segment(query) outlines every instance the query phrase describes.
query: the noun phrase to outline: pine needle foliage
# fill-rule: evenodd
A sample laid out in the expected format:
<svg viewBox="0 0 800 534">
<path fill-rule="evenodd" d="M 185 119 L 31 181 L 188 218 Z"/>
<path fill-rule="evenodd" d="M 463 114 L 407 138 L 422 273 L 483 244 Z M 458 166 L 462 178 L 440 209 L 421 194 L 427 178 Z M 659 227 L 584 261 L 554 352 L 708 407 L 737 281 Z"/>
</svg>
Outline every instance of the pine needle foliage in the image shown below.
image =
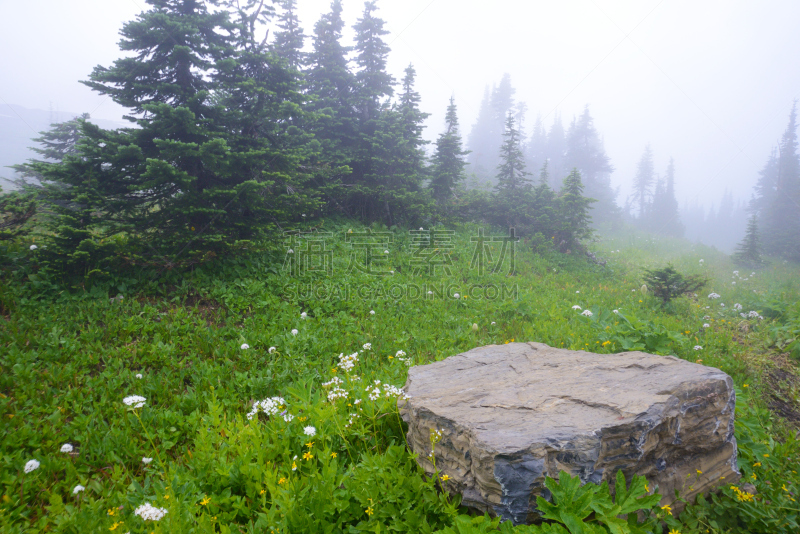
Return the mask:
<svg viewBox="0 0 800 534">
<path fill-rule="evenodd" d="M 708 284 L 708 280 L 698 275 L 685 276 L 680 273 L 670 264 L 665 267 L 660 269 L 646 270 L 643 279 L 649 291 L 656 297 L 662 300 L 662 305 L 667 305 L 672 300 L 682 295 L 692 293 L 699 291 Z"/>
</svg>

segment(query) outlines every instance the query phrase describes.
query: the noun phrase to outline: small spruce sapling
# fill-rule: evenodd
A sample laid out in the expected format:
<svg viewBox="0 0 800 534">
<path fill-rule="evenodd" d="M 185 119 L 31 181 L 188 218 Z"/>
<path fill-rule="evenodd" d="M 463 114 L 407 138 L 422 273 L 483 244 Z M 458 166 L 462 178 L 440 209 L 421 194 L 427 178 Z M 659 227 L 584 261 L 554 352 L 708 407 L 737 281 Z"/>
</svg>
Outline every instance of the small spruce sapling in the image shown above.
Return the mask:
<svg viewBox="0 0 800 534">
<path fill-rule="evenodd" d="M 682 295 L 699 291 L 708 283 L 708 280 L 698 275 L 693 275 L 685 277 L 681 274 L 670 264 L 665 267 L 660 269 L 650 270 L 646 270 L 642 279 L 644 283 L 654 296 L 662 300 L 663 305 L 667 305 L 671 300 Z"/>
</svg>

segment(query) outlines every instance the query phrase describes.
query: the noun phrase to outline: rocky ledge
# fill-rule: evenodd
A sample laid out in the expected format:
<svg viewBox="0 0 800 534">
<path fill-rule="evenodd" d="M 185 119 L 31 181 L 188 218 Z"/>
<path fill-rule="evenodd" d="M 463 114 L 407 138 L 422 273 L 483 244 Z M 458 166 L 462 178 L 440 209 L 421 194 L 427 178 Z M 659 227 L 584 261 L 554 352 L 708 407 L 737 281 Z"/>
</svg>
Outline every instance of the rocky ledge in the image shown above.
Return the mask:
<svg viewBox="0 0 800 534">
<path fill-rule="evenodd" d="M 432 474 L 430 430 L 440 430 L 443 438 L 435 446 L 436 469 L 448 476 L 447 490 L 463 494 L 463 504 L 522 524 L 537 519 L 536 494 L 548 498 L 544 476 L 556 478 L 562 469 L 588 483 L 614 482 L 616 472 L 622 469 L 626 476 L 642 475 L 662 494 L 662 502 L 679 511 L 682 503 L 674 502 L 676 488 L 687 501 L 722 484 L 739 480 L 736 464 L 737 449 L 733 431 L 735 400 L 732 379 L 720 370 L 673 358 L 642 353 L 598 354 L 554 348 L 540 343 L 515 343 L 477 348 L 432 364 L 410 368 L 405 390 L 410 399 L 399 401 L 401 415 L 409 426 L 407 441 L 424 470 Z"/>
</svg>

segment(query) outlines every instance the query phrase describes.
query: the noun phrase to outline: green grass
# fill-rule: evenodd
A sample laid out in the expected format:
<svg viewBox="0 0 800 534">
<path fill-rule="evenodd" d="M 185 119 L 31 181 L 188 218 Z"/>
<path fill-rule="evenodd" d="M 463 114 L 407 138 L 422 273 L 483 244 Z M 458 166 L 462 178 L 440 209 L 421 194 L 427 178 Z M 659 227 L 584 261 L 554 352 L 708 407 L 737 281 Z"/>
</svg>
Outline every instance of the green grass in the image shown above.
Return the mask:
<svg viewBox="0 0 800 534">
<path fill-rule="evenodd" d="M 387 385 L 404 386 L 407 367 L 395 354 L 404 350 L 413 365 L 425 364 L 485 344 L 533 340 L 560 347 L 610 354 L 634 345 L 719 368 L 733 376 L 738 392 L 737 429 L 743 474 L 755 483 L 761 495 L 753 502 L 740 502 L 728 487 L 711 502 L 692 506 L 681 517 L 680 532 L 730 531 L 793 532 L 797 525 L 793 493 L 800 485 L 793 467 L 800 452 L 787 424 L 766 410 L 765 370 L 770 366 L 771 332 L 781 324 L 781 314 L 747 321 L 747 333 L 733 305 L 740 302 L 746 311 L 777 310 L 797 297 L 797 277 L 789 265 L 780 264 L 735 278 L 727 256 L 704 247 L 637 234 L 608 236 L 591 247 L 609 262 L 605 268 L 551 252 L 542 242 L 519 243 L 516 250 L 516 275 L 508 276 L 508 262 L 500 272 L 481 274 L 470 268 L 475 227 L 461 228 L 455 235 L 451 274 L 414 275 L 409 268 L 415 249 L 407 232 L 394 231 L 386 266 L 396 272 L 381 278 L 351 271 L 344 227 L 336 227 L 326 244 L 334 260 L 330 278 L 306 273 L 294 278 L 282 270 L 284 252 L 254 251 L 178 276 L 138 272 L 83 292 L 20 271 L 3 281 L 0 298 L 4 315 L 0 325 L 0 525 L 2 532 L 271 532 L 431 532 L 454 525 L 458 500 L 439 491 L 442 483 L 425 478 L 404 445 L 403 428 Z M 712 280 L 706 292 L 695 299 L 681 298 L 669 312 L 639 290 L 641 269 L 664 266 L 669 261 L 683 274 L 705 273 Z M 283 397 L 290 422 L 279 416 L 246 418 L 254 401 L 276 396 Z M 334 376 L 342 377 L 349 398 L 329 403 L 324 385 Z M 143 521 L 133 511 L 145 502 L 169 511 L 159 522 Z M 338 367 L 339 355 L 359 352 L 355 381 Z M 296 289 L 312 283 L 351 296 L 345 300 Z M 515 297 L 480 299 L 489 284 L 506 289 Z M 146 396 L 146 406 L 135 411 L 121 402 L 128 395 Z M 392 292 L 419 286 L 419 298 L 391 299 Z M 380 380 L 380 398 L 371 400 L 365 386 Z M 449 287 L 467 298 L 426 294 Z M 42 464 L 27 475 L 22 469 L 33 458 Z M 582 316 L 573 306 L 593 310 L 593 318 Z M 628 322 L 613 320 L 612 309 L 620 310 Z M 65 442 L 75 446 L 72 454 L 58 452 Z M 316 428 L 313 438 L 303 433 L 307 425 Z M 706 298 L 712 290 L 722 295 L 717 301 Z M 87 489 L 73 495 L 78 483 Z"/>
</svg>

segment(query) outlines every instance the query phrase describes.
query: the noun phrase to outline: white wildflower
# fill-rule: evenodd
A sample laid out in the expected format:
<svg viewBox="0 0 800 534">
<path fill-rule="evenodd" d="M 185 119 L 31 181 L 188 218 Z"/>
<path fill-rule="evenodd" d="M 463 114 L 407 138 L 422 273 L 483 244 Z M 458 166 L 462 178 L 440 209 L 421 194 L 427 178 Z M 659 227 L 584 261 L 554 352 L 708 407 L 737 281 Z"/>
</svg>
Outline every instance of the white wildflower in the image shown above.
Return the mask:
<svg viewBox="0 0 800 534">
<path fill-rule="evenodd" d="M 619 310 L 615 309 L 613 310 L 612 310 L 614 314 L 618 314 L 619 312 Z"/>
<path fill-rule="evenodd" d="M 70 443 L 66 443 L 61 446 L 60 451 L 60 452 L 65 453 L 69 453 L 73 452 L 74 448 L 73 447 Z"/>
<path fill-rule="evenodd" d="M 703 328 L 710 328 L 710 324 L 706 323 L 704 323 L 703 326 Z"/>
<path fill-rule="evenodd" d="M 721 297 L 720 295 L 714 292 L 713 292 L 708 295 L 708 298 L 713 299 L 717 299 Z"/>
<path fill-rule="evenodd" d="M 268 350 L 268 353 L 272 354 L 273 353 L 277 350 L 275 346 L 270 346 Z"/>
<path fill-rule="evenodd" d="M 314 426 L 306 426 L 304 429 L 304 434 L 308 436 L 312 437 L 316 435 L 316 430 Z"/>
<path fill-rule="evenodd" d="M 733 308 L 738 311 L 738 310 L 742 310 L 742 305 L 738 303 L 734 304 Z"/>
<path fill-rule="evenodd" d="M 582 315 L 589 317 L 593 316 L 593 313 L 589 310 L 587 309 L 582 312 Z"/>
<path fill-rule="evenodd" d="M 703 347 L 699 345 L 695 345 L 697 346 L 694 346 L 694 350 L 697 351 L 702 350 L 703 348 Z"/>
<path fill-rule="evenodd" d="M 453 295 L 455 299 L 459 299 L 460 298 L 460 294 L 458 293 L 456 293 Z"/>
<path fill-rule="evenodd" d="M 138 373 L 134 376 L 138 379 L 142 379 L 143 377 L 144 376 L 140 373 Z"/>
<path fill-rule="evenodd" d="M 579 305 L 575 305 L 571 308 L 574 310 L 582 310 L 582 309 Z"/>
<path fill-rule="evenodd" d="M 733 271 L 733 274 L 738 276 L 739 272 L 740 271 L 737 270 Z"/>
<path fill-rule="evenodd" d="M 736 283 L 734 280 L 732 283 L 731 281 L 732 285 L 733 285 L 737 284 Z"/>
<path fill-rule="evenodd" d="M 150 464 L 153 460 L 153 458 L 145 457 L 142 458 L 142 463 L 146 465 Z"/>
<path fill-rule="evenodd" d="M 246 343 L 245 343 L 241 345 L 241 349 L 244 350 L 246 350 L 250 348 L 250 346 Z"/>
<path fill-rule="evenodd" d="M 34 459 L 28 461 L 25 465 L 24 469 L 24 473 L 29 473 L 39 468 L 40 466 L 40 462 Z"/>
<path fill-rule="evenodd" d="M 305 319 L 307 318 L 307 314 L 306 312 L 302 312 L 300 315 L 300 318 L 304 320 Z"/>
<path fill-rule="evenodd" d="M 140 516 L 144 520 L 157 521 L 163 518 L 167 514 L 168 510 L 164 508 L 154 507 L 150 503 L 146 503 L 135 509 L 134 514 Z"/>
<path fill-rule="evenodd" d="M 704 263 L 704 261 L 705 260 L 701 259 L 700 258 L 699 263 L 703 264 L 701 263 Z"/>
<path fill-rule="evenodd" d="M 293 248 L 292 250 L 291 247 L 288 251 L 289 254 L 294 254 Z"/>
<path fill-rule="evenodd" d="M 747 318 L 747 314 L 743 313 L 738 314 L 741 315 L 739 316 L 746 319 Z"/>
<path fill-rule="evenodd" d="M 428 291 L 427 292 L 428 295 L 433 295 L 433 291 L 430 290 Z"/>
<path fill-rule="evenodd" d="M 76 495 L 81 492 L 85 490 L 85 487 L 81 485 L 77 485 L 73 488 L 72 493 Z"/>
<path fill-rule="evenodd" d="M 475 323 L 473 323 L 471 328 L 473 332 L 474 330 L 476 333 L 479 329 L 478 325 Z"/>
<path fill-rule="evenodd" d="M 402 350 L 398 350 L 395 355 L 397 357 L 402 357 L 406 356 L 406 352 Z"/>
<path fill-rule="evenodd" d="M 420 227 L 419 230 L 422 231 L 425 229 L 422 227 Z"/>
<path fill-rule="evenodd" d="M 343 353 L 339 355 L 339 364 L 337 365 L 342 371 L 348 372 L 353 369 L 353 368 L 358 361 L 358 353 L 354 353 L 346 356 Z"/>
<path fill-rule="evenodd" d="M 579 294 L 580 292 L 581 291 L 576 291 L 576 294 Z"/>
<path fill-rule="evenodd" d="M 388 271 L 390 272 L 390 274 L 394 275 L 395 273 L 395 271 L 393 270 Z"/>
<path fill-rule="evenodd" d="M 375 311 L 374 310 L 370 310 L 369 314 L 371 315 L 375 315 Z"/>
<path fill-rule="evenodd" d="M 247 419 L 252 419 L 260 412 L 262 412 L 269 416 L 272 416 L 280 414 L 286 416 L 286 401 L 281 397 L 275 396 L 254 403 L 252 409 L 247 415 Z"/>
<path fill-rule="evenodd" d="M 722 307 L 725 307 L 725 304 L 724 303 L 720 303 L 721 308 Z"/>
<path fill-rule="evenodd" d="M 37 249 L 38 248 L 35 244 L 31 244 L 33 245 L 29 245 L 31 246 L 29 247 L 31 251 L 33 251 Z"/>
<path fill-rule="evenodd" d="M 123 399 L 123 403 L 134 408 L 140 408 L 144 406 L 147 398 L 137 395 L 129 396 Z"/>
<path fill-rule="evenodd" d="M 389 254 L 389 250 L 384 250 L 384 254 Z"/>
<path fill-rule="evenodd" d="M 300 332 L 296 329 L 292 329 L 291 332 L 292 335 L 295 336 Z"/>
<path fill-rule="evenodd" d="M 496 322 L 492 321 L 491 323 L 491 327 L 492 326 L 496 325 Z"/>
<path fill-rule="evenodd" d="M 754 311 L 750 311 L 748 314 L 748 316 L 752 318 L 757 317 L 759 316 L 758 312 Z"/>
</svg>

